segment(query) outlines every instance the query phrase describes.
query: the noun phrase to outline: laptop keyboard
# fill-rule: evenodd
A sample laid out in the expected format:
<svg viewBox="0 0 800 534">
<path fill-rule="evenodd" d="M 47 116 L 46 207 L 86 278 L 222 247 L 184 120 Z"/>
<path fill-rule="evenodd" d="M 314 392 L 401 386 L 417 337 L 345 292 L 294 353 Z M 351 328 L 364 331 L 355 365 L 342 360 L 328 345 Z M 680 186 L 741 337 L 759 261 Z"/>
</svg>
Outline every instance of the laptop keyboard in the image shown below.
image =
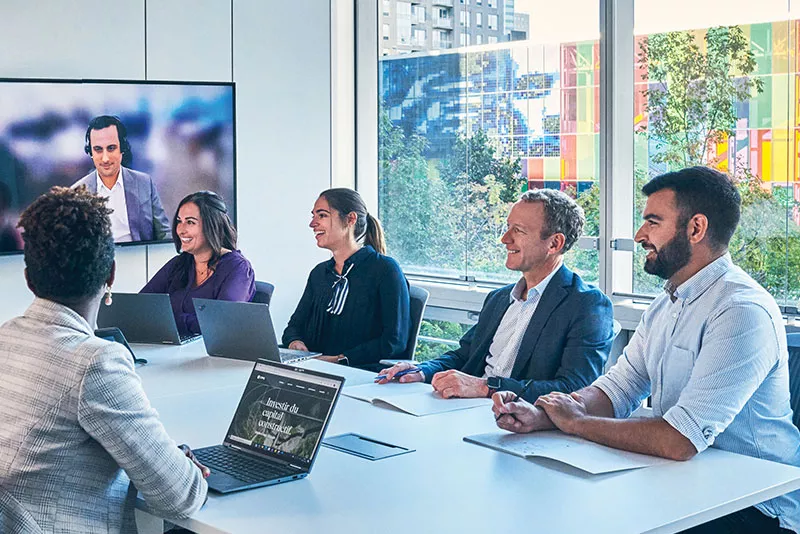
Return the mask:
<svg viewBox="0 0 800 534">
<path fill-rule="evenodd" d="M 227 474 L 249 484 L 272 480 L 297 473 L 297 471 L 286 466 L 269 464 L 249 457 L 245 454 L 233 451 L 223 446 L 215 446 L 194 451 L 197 459 L 212 470 L 216 470 Z"/>
<path fill-rule="evenodd" d="M 183 344 L 198 338 L 200 337 L 200 334 L 187 333 L 185 334 L 179 334 L 180 343 Z"/>
</svg>

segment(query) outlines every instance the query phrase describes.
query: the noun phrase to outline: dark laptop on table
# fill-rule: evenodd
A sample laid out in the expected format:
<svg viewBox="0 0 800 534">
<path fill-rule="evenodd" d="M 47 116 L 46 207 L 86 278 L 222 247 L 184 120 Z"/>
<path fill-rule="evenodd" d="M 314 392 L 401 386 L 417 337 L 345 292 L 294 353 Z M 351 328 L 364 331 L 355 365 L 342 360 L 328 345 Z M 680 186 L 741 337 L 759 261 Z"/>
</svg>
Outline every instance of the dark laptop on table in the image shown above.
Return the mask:
<svg viewBox="0 0 800 534">
<path fill-rule="evenodd" d="M 211 468 L 211 473 L 207 480 L 210 489 L 219 493 L 226 493 L 285 482 L 302 478 L 309 474 L 322 441 L 324 434 L 345 378 L 259 359 L 255 365 L 222 445 L 203 448 L 193 451 L 199 462 Z"/>
<path fill-rule="evenodd" d="M 98 314 L 97 323 L 99 328 L 114 327 L 119 328 L 129 343 L 183 344 L 198 338 L 199 334 L 180 335 L 173 314 L 169 294 L 159 294 L 114 293 L 112 305 L 108 306 L 102 303 Z"/>
<path fill-rule="evenodd" d="M 193 298 L 194 306 L 208 355 L 213 356 L 253 361 L 259 358 L 277 362 L 292 363 L 320 355 L 318 352 L 310 352 L 279 348 L 268 304 Z"/>
</svg>

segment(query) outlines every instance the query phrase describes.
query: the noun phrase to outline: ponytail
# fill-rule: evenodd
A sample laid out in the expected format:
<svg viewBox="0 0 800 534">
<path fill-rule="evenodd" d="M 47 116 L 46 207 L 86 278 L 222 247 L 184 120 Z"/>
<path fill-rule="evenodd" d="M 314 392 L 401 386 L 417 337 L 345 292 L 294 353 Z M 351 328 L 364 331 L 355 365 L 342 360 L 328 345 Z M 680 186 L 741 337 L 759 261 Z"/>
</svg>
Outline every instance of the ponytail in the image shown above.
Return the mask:
<svg viewBox="0 0 800 534">
<path fill-rule="evenodd" d="M 367 213 L 366 230 L 364 237 L 364 244 L 372 246 L 379 254 L 386 255 L 386 247 L 383 229 L 378 219 Z"/>
</svg>

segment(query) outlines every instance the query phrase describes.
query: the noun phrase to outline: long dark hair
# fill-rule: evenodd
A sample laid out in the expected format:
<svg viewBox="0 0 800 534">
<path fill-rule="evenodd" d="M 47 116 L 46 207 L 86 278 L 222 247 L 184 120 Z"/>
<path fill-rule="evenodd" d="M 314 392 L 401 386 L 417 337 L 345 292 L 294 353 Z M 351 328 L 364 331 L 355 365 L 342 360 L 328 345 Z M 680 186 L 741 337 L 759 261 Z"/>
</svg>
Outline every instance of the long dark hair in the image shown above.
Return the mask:
<svg viewBox="0 0 800 534">
<path fill-rule="evenodd" d="M 177 233 L 178 214 L 182 206 L 191 202 L 198 206 L 202 223 L 203 235 L 212 250 L 212 255 L 208 265 L 212 270 L 222 255 L 222 249 L 234 250 L 237 246 L 237 232 L 230 219 L 225 202 L 217 193 L 210 191 L 200 191 L 186 196 L 180 202 L 173 218 L 172 225 L 172 236 L 177 252 L 181 254 L 181 240 Z M 191 258 L 187 258 L 183 261 L 190 262 Z M 186 275 L 188 284 L 188 270 Z"/>
<path fill-rule="evenodd" d="M 357 218 L 354 230 L 355 237 L 357 241 L 363 240 L 364 244 L 372 246 L 379 254 L 386 254 L 386 248 L 383 229 L 378 219 L 368 213 L 366 205 L 358 192 L 348 188 L 333 188 L 322 192 L 319 198 L 324 198 L 332 209 L 338 212 L 341 223 L 346 223 L 347 215 L 352 212 L 356 214 Z"/>
</svg>

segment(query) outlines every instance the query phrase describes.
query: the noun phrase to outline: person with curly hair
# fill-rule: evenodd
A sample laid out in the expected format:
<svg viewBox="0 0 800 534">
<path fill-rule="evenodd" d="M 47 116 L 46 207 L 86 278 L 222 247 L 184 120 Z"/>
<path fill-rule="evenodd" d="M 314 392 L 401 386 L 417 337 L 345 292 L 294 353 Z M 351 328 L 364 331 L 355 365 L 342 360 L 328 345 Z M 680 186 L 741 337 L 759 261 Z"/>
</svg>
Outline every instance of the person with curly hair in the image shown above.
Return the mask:
<svg viewBox="0 0 800 534">
<path fill-rule="evenodd" d="M 165 264 L 142 289 L 141 293 L 168 293 L 178 329 L 182 335 L 201 333 L 193 302 L 194 298 L 249 302 L 255 294 L 255 273 L 250 263 L 237 248 L 237 232 L 228 215 L 227 207 L 220 196 L 210 191 L 200 191 L 186 196 L 180 202 L 172 223 L 172 237 L 178 255 Z"/>
<path fill-rule="evenodd" d="M 153 512 L 168 519 L 187 518 L 200 509 L 206 497 L 208 469 L 196 462 L 189 448 L 172 442 L 145 395 L 129 354 L 123 345 L 94 336 L 97 314 L 104 291 L 109 291 L 115 277 L 114 244 L 106 199 L 81 189 L 55 187 L 34 201 L 23 213 L 18 224 L 23 229 L 25 278 L 36 299 L 24 313 L 0 326 L 0 503 L 0 530 L 78 533 L 91 532 L 136 533 L 134 510 L 137 488 Z"/>
</svg>

